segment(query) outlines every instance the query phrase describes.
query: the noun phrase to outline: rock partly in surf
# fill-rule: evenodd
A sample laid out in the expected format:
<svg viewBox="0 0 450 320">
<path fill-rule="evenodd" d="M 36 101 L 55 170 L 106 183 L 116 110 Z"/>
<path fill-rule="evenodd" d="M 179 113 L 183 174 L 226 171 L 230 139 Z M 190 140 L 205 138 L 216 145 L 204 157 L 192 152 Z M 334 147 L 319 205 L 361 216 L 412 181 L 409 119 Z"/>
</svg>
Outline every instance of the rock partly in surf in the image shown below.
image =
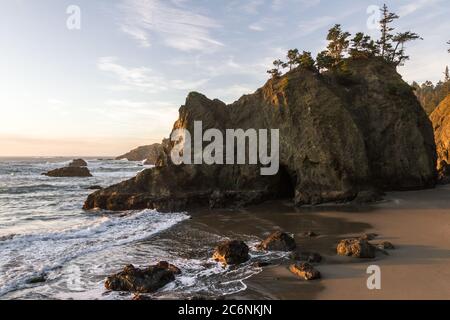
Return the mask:
<svg viewBox="0 0 450 320">
<path fill-rule="evenodd" d="M 215 249 L 213 256 L 213 260 L 220 262 L 225 265 L 232 265 L 239 264 L 245 262 L 249 259 L 249 248 L 243 241 L 233 240 L 231 241 L 226 241 L 218 245 Z"/>
<path fill-rule="evenodd" d="M 143 293 L 149 293 L 154 292 L 163 287 L 167 284 L 175 280 L 175 276 L 182 272 L 175 266 L 163 261 L 155 265 L 142 269 L 136 268 L 132 265 L 128 265 L 120 272 L 107 278 L 105 284 L 106 289 L 114 291 L 125 291 Z"/>
<path fill-rule="evenodd" d="M 91 173 L 87 167 L 63 167 L 65 168 L 61 168 L 53 170 L 52 170 L 44 174 L 45 175 L 51 177 L 92 177 Z"/>
</svg>

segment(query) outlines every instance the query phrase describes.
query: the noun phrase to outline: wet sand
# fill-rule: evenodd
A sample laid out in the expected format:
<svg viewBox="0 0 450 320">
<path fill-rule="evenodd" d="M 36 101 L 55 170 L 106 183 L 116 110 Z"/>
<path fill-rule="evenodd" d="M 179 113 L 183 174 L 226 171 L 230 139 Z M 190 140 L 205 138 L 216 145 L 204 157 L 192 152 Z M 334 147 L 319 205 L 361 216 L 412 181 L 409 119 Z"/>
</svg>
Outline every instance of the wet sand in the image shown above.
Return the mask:
<svg viewBox="0 0 450 320">
<path fill-rule="evenodd" d="M 278 264 L 264 268 L 262 272 L 244 281 L 248 289 L 230 297 L 241 299 L 450 299 L 450 185 L 428 190 L 388 193 L 382 202 L 366 206 L 324 206 L 305 208 L 295 208 L 287 202 L 273 202 L 239 211 L 228 210 L 194 213 L 191 223 L 214 231 L 228 237 L 241 239 L 258 237 L 262 239 L 273 231 L 280 229 L 294 234 L 300 251 L 311 251 L 318 252 L 325 258 L 316 268 L 321 272 L 323 279 L 309 282 L 300 280 L 288 271 L 289 260 L 285 259 Z M 374 232 L 380 235 L 373 243 L 385 240 L 392 242 L 396 247 L 388 256 L 377 254 L 377 258 L 371 260 L 342 257 L 335 255 L 336 245 L 340 239 L 351 236 L 357 236 L 367 232 Z M 368 290 L 366 283 L 368 276 L 366 272 L 367 267 L 374 264 L 381 267 L 381 290 Z M 308 238 L 301 235 L 308 230 L 319 234 L 318 238 Z"/>
</svg>

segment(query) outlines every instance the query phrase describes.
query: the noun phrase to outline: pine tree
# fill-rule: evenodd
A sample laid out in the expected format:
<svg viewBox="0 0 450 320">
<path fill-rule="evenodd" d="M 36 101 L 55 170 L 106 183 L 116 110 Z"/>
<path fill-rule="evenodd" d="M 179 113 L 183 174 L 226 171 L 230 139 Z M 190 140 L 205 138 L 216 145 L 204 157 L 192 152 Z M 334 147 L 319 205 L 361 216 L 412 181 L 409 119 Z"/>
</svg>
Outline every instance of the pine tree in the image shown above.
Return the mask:
<svg viewBox="0 0 450 320">
<path fill-rule="evenodd" d="M 297 64 L 298 66 L 299 54 L 299 50 L 297 49 L 292 49 L 288 50 L 287 56 L 286 56 L 288 60 L 286 62 L 289 68 L 289 70 L 292 70 Z"/>
<path fill-rule="evenodd" d="M 394 13 L 389 12 L 388 8 L 386 4 L 384 4 L 381 10 L 382 17 L 380 21 L 381 38 L 377 41 L 377 45 L 378 44 L 381 56 L 385 58 L 389 57 L 392 47 L 391 41 L 393 37 L 392 31 L 395 29 L 389 25 L 394 21 L 400 17 Z"/>
<path fill-rule="evenodd" d="M 327 47 L 329 56 L 334 60 L 333 65 L 335 66 L 339 64 L 342 60 L 343 56 L 347 49 L 350 43 L 348 39 L 350 35 L 350 33 L 342 31 L 340 24 L 336 24 L 334 27 L 329 30 L 328 34 L 327 39 L 329 43 Z"/>
<path fill-rule="evenodd" d="M 311 52 L 309 52 L 303 51 L 303 53 L 299 55 L 298 59 L 299 65 L 300 67 L 305 69 L 314 70 L 315 68 L 315 62 L 313 58 L 312 57 Z"/>
<path fill-rule="evenodd" d="M 282 75 L 281 74 L 280 68 L 284 68 L 285 67 L 285 63 L 279 59 L 278 59 L 274 61 L 273 64 L 275 68 L 269 70 L 266 72 L 272 76 L 272 78 L 278 78 Z"/>
<path fill-rule="evenodd" d="M 319 71 L 332 69 L 331 68 L 333 67 L 333 63 L 334 61 L 330 55 L 329 57 L 328 51 L 325 50 L 317 54 L 316 60 L 316 64 Z"/>
<path fill-rule="evenodd" d="M 448 82 L 450 79 L 449 68 L 447 65 L 444 72 L 444 82 Z"/>
<path fill-rule="evenodd" d="M 405 43 L 414 40 L 418 39 L 422 39 L 418 34 L 408 31 L 407 32 L 399 33 L 394 36 L 392 40 L 395 45 L 391 51 L 390 55 L 387 59 L 388 61 L 393 63 L 397 66 L 402 66 L 406 60 L 409 60 L 409 56 L 405 55 Z"/>
<path fill-rule="evenodd" d="M 367 58 L 376 55 L 378 52 L 378 50 L 374 40 L 371 39 L 371 37 L 361 32 L 357 32 L 351 41 L 350 56 L 353 58 Z"/>
</svg>

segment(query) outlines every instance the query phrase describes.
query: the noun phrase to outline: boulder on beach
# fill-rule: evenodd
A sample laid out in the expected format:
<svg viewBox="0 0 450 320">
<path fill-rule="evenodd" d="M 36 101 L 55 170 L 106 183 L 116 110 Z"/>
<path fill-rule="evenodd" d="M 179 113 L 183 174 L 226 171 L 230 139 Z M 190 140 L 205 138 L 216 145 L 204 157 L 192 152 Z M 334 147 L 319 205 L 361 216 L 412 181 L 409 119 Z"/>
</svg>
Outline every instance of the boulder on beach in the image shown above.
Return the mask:
<svg viewBox="0 0 450 320">
<path fill-rule="evenodd" d="M 75 159 L 71 161 L 68 166 L 71 167 L 87 167 L 88 165 L 86 161 L 82 159 Z"/>
<path fill-rule="evenodd" d="M 353 238 L 351 239 L 347 239 L 341 240 L 337 246 L 337 255 L 356 257 L 357 258 L 374 258 L 375 254 L 376 248 L 366 240 L 358 238 Z"/>
<path fill-rule="evenodd" d="M 125 291 L 141 293 L 149 293 L 154 292 L 163 287 L 167 284 L 175 280 L 175 276 L 182 272 L 175 266 L 163 261 L 155 265 L 142 269 L 137 268 L 132 265 L 128 265 L 120 272 L 114 275 L 107 277 L 105 284 L 106 289 L 114 291 Z"/>
<path fill-rule="evenodd" d="M 249 249 L 247 245 L 242 241 L 234 240 L 229 241 L 225 241 L 220 244 L 216 247 L 212 258 L 216 261 L 220 262 L 225 265 L 232 265 L 239 264 L 245 262 L 249 259 Z"/>
<path fill-rule="evenodd" d="M 109 210 L 156 209 L 161 211 L 190 210 L 199 207 L 223 207 L 244 206 L 272 199 L 292 199 L 296 205 L 312 205 L 330 202 L 366 201 L 376 199 L 373 190 L 403 190 L 433 187 L 436 182 L 436 149 L 431 122 L 417 100 L 411 88 L 396 71 L 395 67 L 378 58 L 345 60 L 350 81 L 342 81 L 342 77 L 333 70 L 320 74 L 303 68 L 297 68 L 278 78 L 271 79 L 261 88 L 229 105 L 217 99 L 212 100 L 199 93 L 191 92 L 179 112 L 179 117 L 172 130 L 185 129 L 194 134 L 194 121 L 202 121 L 202 132 L 213 128 L 218 130 L 225 136 L 226 129 L 279 129 L 279 171 L 274 175 L 261 175 L 261 164 L 229 165 L 186 164 L 178 166 L 172 163 L 170 155 L 176 142 L 163 143 L 163 152 L 157 162 L 157 167 L 145 170 L 133 178 L 91 194 L 85 202 L 84 209 L 100 208 Z M 204 142 L 203 148 L 210 143 Z"/>
<path fill-rule="evenodd" d="M 295 263 L 297 264 L 292 264 L 288 267 L 291 272 L 304 280 L 310 280 L 318 279 L 322 278 L 320 272 L 315 269 L 311 264 L 307 263 Z"/>
<path fill-rule="evenodd" d="M 296 243 L 293 237 L 284 232 L 280 231 L 275 231 L 268 237 L 259 244 L 258 243 L 257 249 L 261 250 L 274 251 L 293 251 L 296 247 Z"/>
<path fill-rule="evenodd" d="M 91 173 L 87 167 L 65 167 L 63 168 L 55 169 L 43 174 L 44 175 L 51 177 L 92 177 Z"/>
</svg>

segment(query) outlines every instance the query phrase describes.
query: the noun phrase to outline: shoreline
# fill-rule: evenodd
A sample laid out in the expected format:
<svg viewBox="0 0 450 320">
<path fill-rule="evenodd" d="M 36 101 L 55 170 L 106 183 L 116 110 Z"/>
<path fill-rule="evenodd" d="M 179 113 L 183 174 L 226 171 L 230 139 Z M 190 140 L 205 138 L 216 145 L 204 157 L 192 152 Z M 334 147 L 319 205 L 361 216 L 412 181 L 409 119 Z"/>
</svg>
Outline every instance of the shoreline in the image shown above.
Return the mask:
<svg viewBox="0 0 450 320">
<path fill-rule="evenodd" d="M 450 296 L 450 212 L 450 185 L 427 190 L 399 192 L 388 192 L 384 201 L 371 205 L 365 210 L 354 210 L 348 207 L 342 208 L 338 211 L 315 209 L 320 212 L 313 213 L 317 219 L 340 219 L 341 227 L 336 234 L 323 234 L 317 239 L 309 239 L 309 243 L 302 240 L 298 241 L 300 249 L 308 251 L 315 250 L 323 255 L 324 261 L 315 266 L 322 273 L 322 279 L 308 282 L 300 280 L 288 271 L 288 263 L 267 267 L 260 273 L 244 281 L 247 286 L 246 290 L 230 297 L 234 299 L 317 299 L 333 300 L 344 299 L 360 300 L 373 299 L 446 299 Z M 396 249 L 389 251 L 388 257 L 378 253 L 376 259 L 363 259 L 340 257 L 335 254 L 336 239 L 359 235 L 365 232 L 375 232 L 380 236 L 370 242 L 389 241 L 395 245 Z M 366 282 L 369 275 L 365 271 L 369 265 L 378 265 L 381 269 L 381 290 L 367 290 Z"/>
</svg>

